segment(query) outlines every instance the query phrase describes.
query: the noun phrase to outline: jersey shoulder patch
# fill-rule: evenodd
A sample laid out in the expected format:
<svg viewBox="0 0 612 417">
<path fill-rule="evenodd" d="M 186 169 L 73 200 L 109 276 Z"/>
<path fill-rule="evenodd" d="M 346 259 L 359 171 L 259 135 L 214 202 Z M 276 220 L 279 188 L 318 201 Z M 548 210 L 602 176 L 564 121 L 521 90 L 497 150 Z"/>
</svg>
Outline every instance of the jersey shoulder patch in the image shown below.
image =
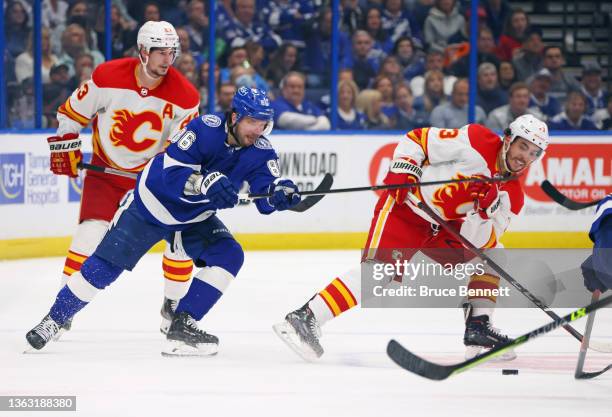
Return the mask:
<svg viewBox="0 0 612 417">
<path fill-rule="evenodd" d="M 260 137 L 255 141 L 254 146 L 260 149 L 267 150 L 272 150 L 273 148 L 271 142 L 266 138 L 262 136 L 263 137 Z"/>
<path fill-rule="evenodd" d="M 222 122 L 221 118 L 219 116 L 212 114 L 207 114 L 201 117 L 204 124 L 210 127 L 215 128 L 220 126 Z"/>
</svg>

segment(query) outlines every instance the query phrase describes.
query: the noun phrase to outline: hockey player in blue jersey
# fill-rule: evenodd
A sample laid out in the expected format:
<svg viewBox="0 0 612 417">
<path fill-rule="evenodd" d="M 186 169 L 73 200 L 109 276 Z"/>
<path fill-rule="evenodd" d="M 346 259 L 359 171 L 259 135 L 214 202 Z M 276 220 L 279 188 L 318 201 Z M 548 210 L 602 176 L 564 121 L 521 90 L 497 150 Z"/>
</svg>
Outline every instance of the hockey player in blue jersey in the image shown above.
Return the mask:
<svg viewBox="0 0 612 417">
<path fill-rule="evenodd" d="M 131 270 L 145 253 L 158 241 L 164 239 L 172 243 L 176 251 L 184 251 L 200 269 L 195 276 L 187 294 L 178 304 L 173 314 L 163 354 L 172 355 L 211 355 L 218 351 L 218 338 L 199 329 L 197 324 L 219 299 L 237 275 L 242 265 L 244 256 L 241 247 L 218 217 L 215 211 L 234 207 L 238 202 L 237 190 L 245 180 L 253 193 L 272 193 L 270 198 L 256 200 L 257 209 L 263 214 L 289 209 L 301 200 L 297 187 L 291 180 L 281 178 L 277 155 L 265 135 L 270 133 L 273 123 L 273 112 L 266 94 L 260 90 L 241 87 L 233 99 L 233 110 L 224 117 L 210 114 L 194 119 L 180 132 L 173 137 L 166 151 L 151 159 L 138 178 L 134 192 L 127 195 L 111 224 L 110 229 L 93 254 L 59 292 L 49 314 L 25 336 L 28 342 L 35 350 L 43 348 L 63 324 L 89 303 L 98 292 L 112 283 L 125 270 Z"/>
<path fill-rule="evenodd" d="M 584 279 L 584 283 L 588 290 L 592 292 L 598 290 L 602 292 L 612 288 L 612 195 L 611 193 L 598 204 L 594 221 L 589 232 L 589 236 L 594 243 L 593 252 L 582 264 L 582 271 Z"/>
</svg>

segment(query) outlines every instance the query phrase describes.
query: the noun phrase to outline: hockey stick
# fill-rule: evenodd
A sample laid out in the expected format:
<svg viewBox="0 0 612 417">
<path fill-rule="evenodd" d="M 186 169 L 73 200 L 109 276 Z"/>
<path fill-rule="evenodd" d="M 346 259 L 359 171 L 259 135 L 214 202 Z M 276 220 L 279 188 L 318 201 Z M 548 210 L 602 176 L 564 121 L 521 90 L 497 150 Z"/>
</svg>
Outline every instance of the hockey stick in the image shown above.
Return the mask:
<svg viewBox="0 0 612 417">
<path fill-rule="evenodd" d="M 590 372 L 584 372 L 584 365 L 593 325 L 596 313 L 595 310 L 589 314 L 587 321 L 583 340 L 581 344 L 580 350 L 575 372 L 575 379 L 591 379 L 596 377 L 611 369 L 612 369 L 612 363 L 600 371 Z M 591 303 L 594 303 L 599 300 L 601 293 L 599 290 L 593 292 Z"/>
<path fill-rule="evenodd" d="M 484 178 L 469 177 L 469 178 L 445 180 L 411 183 L 367 186 L 336 189 L 332 189 L 325 191 L 320 191 L 316 190 L 310 191 L 301 191 L 300 194 L 304 196 L 322 195 L 353 192 L 368 191 L 375 191 L 393 189 L 412 188 L 417 187 L 449 184 L 469 182 L 474 182 L 478 183 L 483 182 L 503 182 L 515 179 L 517 177 Z M 251 200 L 271 197 L 272 193 L 252 194 L 245 194 L 239 194 L 240 199 L 247 199 Z"/>
<path fill-rule="evenodd" d="M 598 200 L 584 203 L 575 201 L 570 199 L 564 195 L 551 183 L 547 180 L 543 180 L 541 184 L 542 190 L 554 201 L 566 208 L 570 210 L 579 210 L 593 206 L 599 204 L 601 200 Z"/>
<path fill-rule="evenodd" d="M 513 286 L 535 305 L 544 311 L 547 315 L 555 320 L 559 320 L 561 318 L 545 305 L 527 289 L 524 287 L 481 250 L 477 248 L 468 240 L 455 230 L 432 209 L 417 198 L 412 193 L 408 193 L 408 198 L 419 208 L 429 215 L 435 221 L 455 238 L 461 242 L 465 248 L 469 250 L 470 252 L 484 261 L 503 278 Z M 583 341 L 583 335 L 571 326 L 566 324 L 562 327 L 579 341 Z M 590 348 L 597 351 L 606 353 L 612 351 L 612 345 L 607 346 L 604 344 L 591 344 Z"/>
<path fill-rule="evenodd" d="M 288 210 L 296 212 L 303 212 L 309 209 L 321 200 L 324 196 L 326 191 L 330 189 L 333 183 L 333 175 L 326 173 L 322 181 L 313 192 L 318 192 L 320 195 L 305 198 L 299 203 Z M 136 179 L 138 174 L 130 172 L 126 172 L 108 167 L 104 167 L 83 162 L 79 162 L 78 168 L 92 171 L 121 176 L 127 178 Z M 249 199 L 240 198 L 244 194 L 239 194 L 239 198 L 244 201 L 249 201 Z"/>
<path fill-rule="evenodd" d="M 490 360 L 535 338 L 567 324 L 612 303 L 612 295 L 574 311 L 564 317 L 560 317 L 549 323 L 523 335 L 509 342 L 498 346 L 471 359 L 455 364 L 447 365 L 443 365 L 431 362 L 418 356 L 406 349 L 398 342 L 394 340 L 390 340 L 387 346 L 387 354 L 397 365 L 409 371 L 426 378 L 433 380 L 443 380 L 451 376 L 465 371 Z"/>
</svg>

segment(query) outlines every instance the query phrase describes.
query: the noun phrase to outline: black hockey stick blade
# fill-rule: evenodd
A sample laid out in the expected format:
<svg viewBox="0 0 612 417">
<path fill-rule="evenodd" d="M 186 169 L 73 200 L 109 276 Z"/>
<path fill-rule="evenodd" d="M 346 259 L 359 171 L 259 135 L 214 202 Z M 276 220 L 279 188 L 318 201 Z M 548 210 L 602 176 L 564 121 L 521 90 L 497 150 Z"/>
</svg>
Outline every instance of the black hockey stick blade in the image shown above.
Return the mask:
<svg viewBox="0 0 612 417">
<path fill-rule="evenodd" d="M 305 198 L 299 203 L 293 207 L 288 210 L 296 212 L 303 212 L 309 209 L 320 201 L 327 194 L 317 195 L 309 196 Z M 322 193 L 330 190 L 333 183 L 333 177 L 330 173 L 326 173 L 323 178 L 320 184 L 315 188 L 314 192 Z"/>
<path fill-rule="evenodd" d="M 465 361 L 455 364 L 445 365 L 437 364 L 422 358 L 409 351 L 396 341 L 392 340 L 388 343 L 387 350 L 388 356 L 398 365 L 404 369 L 428 379 L 435 380 L 443 380 L 451 376 L 465 371 L 490 360 L 509 350 L 517 347 L 537 337 L 547 333 L 563 325 L 581 318 L 585 316 L 589 313 L 612 303 L 612 295 L 576 310 L 567 315 L 538 328 L 515 339 Z"/>
<path fill-rule="evenodd" d="M 612 369 L 612 364 L 610 364 L 603 369 L 599 371 L 591 372 L 583 372 L 575 374 L 575 379 L 592 379 L 602 374 L 611 369 Z"/>
<path fill-rule="evenodd" d="M 554 201 L 566 208 L 572 210 L 579 210 L 593 206 L 597 205 L 601 200 L 598 200 L 590 202 L 578 202 L 570 199 L 564 195 L 551 183 L 547 180 L 544 180 L 541 184 L 542 190 Z"/>
</svg>

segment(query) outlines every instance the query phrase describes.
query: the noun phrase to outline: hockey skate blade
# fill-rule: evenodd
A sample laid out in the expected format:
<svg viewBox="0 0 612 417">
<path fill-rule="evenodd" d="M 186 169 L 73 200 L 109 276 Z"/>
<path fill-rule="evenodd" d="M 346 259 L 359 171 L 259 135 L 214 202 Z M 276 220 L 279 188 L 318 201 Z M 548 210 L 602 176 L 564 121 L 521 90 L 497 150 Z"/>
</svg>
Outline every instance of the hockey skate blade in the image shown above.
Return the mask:
<svg viewBox="0 0 612 417">
<path fill-rule="evenodd" d="M 299 336 L 293 327 L 286 321 L 279 323 L 272 326 L 274 331 L 277 335 L 286 345 L 303 359 L 308 362 L 315 362 L 320 356 L 304 342 L 302 342 Z"/>
<path fill-rule="evenodd" d="M 162 356 L 173 357 L 205 356 L 212 356 L 218 353 L 218 344 L 199 344 L 196 346 L 189 345 L 182 341 L 168 340 L 161 353 Z"/>
<path fill-rule="evenodd" d="M 490 360 L 492 362 L 504 362 L 511 361 L 517 358 L 517 356 L 514 349 L 509 349 L 502 354 Z M 465 359 L 469 360 L 473 358 L 479 354 L 487 350 L 480 346 L 466 346 Z"/>
</svg>

